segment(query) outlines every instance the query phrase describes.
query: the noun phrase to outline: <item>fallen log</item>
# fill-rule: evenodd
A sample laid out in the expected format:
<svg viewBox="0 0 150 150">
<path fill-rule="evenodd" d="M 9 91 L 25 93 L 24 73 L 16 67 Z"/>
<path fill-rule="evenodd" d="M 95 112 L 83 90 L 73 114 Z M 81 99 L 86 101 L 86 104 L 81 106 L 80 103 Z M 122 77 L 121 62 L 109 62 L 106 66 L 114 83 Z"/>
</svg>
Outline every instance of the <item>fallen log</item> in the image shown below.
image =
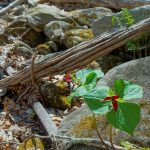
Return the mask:
<svg viewBox="0 0 150 150">
<path fill-rule="evenodd" d="M 60 5 L 72 5 L 85 6 L 89 5 L 89 7 L 104 7 L 117 10 L 121 10 L 121 8 L 127 8 L 129 9 L 137 7 L 146 5 L 150 5 L 150 1 L 148 0 L 131 0 L 133 1 L 129 0 L 108 0 L 110 1 L 106 0 L 68 0 L 70 1 L 66 0 L 41 0 L 41 2 L 49 2 L 51 3 L 59 6 Z"/>
<path fill-rule="evenodd" d="M 59 74 L 75 69 L 88 64 L 93 60 L 100 56 L 103 56 L 109 53 L 115 49 L 120 47 L 127 43 L 130 40 L 136 38 L 144 33 L 150 31 L 150 18 L 148 18 L 128 28 L 123 28 L 123 29 L 106 32 L 96 37 L 91 40 L 84 42 L 59 54 L 44 60 L 41 62 L 35 64 L 34 67 L 35 79 L 39 79 L 45 76 Z M 19 72 L 18 72 L 12 76 L 8 77 L 4 79 L 0 80 L 0 88 L 4 88 L 9 86 L 18 84 L 18 83 L 22 84 L 26 84 L 26 83 L 31 81 L 31 77 L 30 73 L 31 67 L 28 67 Z"/>
</svg>

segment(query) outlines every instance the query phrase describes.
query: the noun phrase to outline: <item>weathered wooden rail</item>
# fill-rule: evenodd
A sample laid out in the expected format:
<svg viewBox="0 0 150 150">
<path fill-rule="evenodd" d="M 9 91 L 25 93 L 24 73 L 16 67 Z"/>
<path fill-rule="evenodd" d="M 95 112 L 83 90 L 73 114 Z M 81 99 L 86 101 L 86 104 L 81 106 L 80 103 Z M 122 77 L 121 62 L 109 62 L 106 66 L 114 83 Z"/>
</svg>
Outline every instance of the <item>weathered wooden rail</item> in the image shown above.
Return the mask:
<svg viewBox="0 0 150 150">
<path fill-rule="evenodd" d="M 103 34 L 96 37 L 91 40 L 84 42 L 57 55 L 53 57 L 51 57 L 38 63 L 34 65 L 35 78 L 38 79 L 48 75 L 52 75 L 57 74 L 64 73 L 71 70 L 78 68 L 89 63 L 93 60 L 100 56 L 103 56 L 109 53 L 115 49 L 120 47 L 124 45 L 128 40 L 134 39 L 139 36 L 146 32 L 150 31 L 150 18 L 148 18 L 128 28 L 123 28 L 123 29 L 110 32 L 103 33 Z M 31 67 L 28 67 L 19 72 L 18 72 L 12 76 L 8 77 L 4 79 L 0 80 L 0 87 L 2 88 L 18 84 L 18 83 L 22 84 L 26 84 L 26 83 L 31 81 L 31 72 L 30 74 Z"/>
</svg>

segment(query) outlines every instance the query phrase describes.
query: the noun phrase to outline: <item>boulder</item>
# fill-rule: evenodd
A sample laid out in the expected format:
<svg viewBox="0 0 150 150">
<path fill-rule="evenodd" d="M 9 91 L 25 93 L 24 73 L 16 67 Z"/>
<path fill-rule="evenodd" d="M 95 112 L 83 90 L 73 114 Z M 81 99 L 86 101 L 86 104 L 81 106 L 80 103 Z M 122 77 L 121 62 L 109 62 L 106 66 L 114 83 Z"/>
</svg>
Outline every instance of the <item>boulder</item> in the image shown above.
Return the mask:
<svg viewBox="0 0 150 150">
<path fill-rule="evenodd" d="M 38 51 L 38 54 L 41 55 L 46 55 L 51 53 L 58 52 L 58 48 L 55 42 L 51 41 L 49 41 L 43 44 L 41 44 L 36 47 L 36 51 Z"/>
<path fill-rule="evenodd" d="M 68 17 L 69 19 L 69 14 L 66 12 L 54 6 L 50 6 L 42 4 L 40 4 L 35 7 L 28 10 L 27 11 L 26 18 L 27 16 L 28 22 L 28 23 L 31 27 L 32 28 L 36 31 L 39 32 L 43 31 L 45 25 L 52 21 L 63 20 L 67 19 Z"/>
<path fill-rule="evenodd" d="M 69 30 L 71 31 L 66 32 L 64 39 L 64 43 L 67 48 L 70 48 L 84 41 L 86 41 L 92 39 L 94 37 L 93 34 L 92 30 L 90 29 L 72 29 L 74 30 Z"/>
<path fill-rule="evenodd" d="M 102 33 L 110 30 L 114 28 L 114 25 L 112 23 L 112 16 L 116 16 L 119 17 L 121 16 L 121 12 L 118 13 L 109 15 L 108 15 L 100 18 L 94 21 L 92 25 L 93 31 L 95 36 L 96 36 Z M 149 18 L 150 14 L 150 5 L 148 5 L 139 7 L 129 10 L 129 11 L 133 16 L 134 20 L 135 18 L 135 23 L 136 23 L 147 18 Z"/>
<path fill-rule="evenodd" d="M 105 55 L 107 56 L 99 57 L 97 58 L 96 61 L 99 65 L 102 71 L 105 73 L 109 70 L 118 65 L 122 63 L 123 61 L 121 56 L 117 55 Z"/>
<path fill-rule="evenodd" d="M 64 89 L 59 88 L 61 87 L 55 85 L 54 83 L 50 82 L 46 82 L 40 86 L 40 88 L 41 94 L 43 98 L 43 102 L 45 106 L 45 107 L 49 107 L 56 108 L 61 110 L 65 110 L 70 107 L 68 101 L 67 96 L 66 96 L 68 93 L 69 92 Z"/>
<path fill-rule="evenodd" d="M 5 45 L 3 44 L 7 44 L 11 41 L 9 41 L 9 37 L 5 34 L 0 33 L 0 46 Z"/>
<path fill-rule="evenodd" d="M 22 41 L 32 47 L 35 47 L 39 44 L 44 42 L 45 40 L 41 33 L 39 33 L 32 29 L 26 27 L 22 27 L 18 26 L 20 27 L 7 28 L 4 33 L 11 37 L 13 37 L 17 38 L 18 37 L 22 37 Z"/>
<path fill-rule="evenodd" d="M 150 66 L 149 68 L 150 61 L 150 57 L 146 57 L 144 58 L 135 60 L 125 63 L 114 68 L 109 71 L 97 84 L 97 86 L 105 85 L 110 86 L 112 86 L 115 79 L 123 79 L 128 80 L 134 83 L 138 84 L 142 86 L 144 91 L 144 97 L 143 99 L 138 101 L 141 106 L 141 120 L 136 129 L 133 136 L 131 136 L 123 132 L 116 129 L 113 129 L 114 136 L 113 141 L 114 143 L 119 144 L 121 139 L 122 140 L 127 140 L 130 142 L 135 143 L 141 146 L 146 147 L 150 147 L 150 106 L 149 108 L 150 102 Z M 95 131 L 95 128 L 93 128 L 93 122 L 91 114 L 91 112 L 86 105 L 83 105 L 82 107 L 75 111 L 70 114 L 64 119 L 59 128 L 59 134 L 64 136 L 65 135 L 73 137 L 83 137 L 98 138 L 98 137 Z M 109 141 L 109 134 L 108 136 L 109 125 L 104 116 L 96 116 L 99 129 L 100 132 L 103 138 L 104 139 Z M 78 146 L 78 150 L 81 150 L 80 146 Z M 86 147 L 85 146 L 82 150 L 86 149 Z M 137 102 L 137 99 L 133 101 Z"/>
<path fill-rule="evenodd" d="M 66 22 L 62 21 L 53 21 L 45 25 L 44 29 L 44 33 L 48 36 L 50 40 L 52 40 L 56 42 L 58 42 L 64 38 L 65 32 L 70 30 L 74 28 L 73 25 L 70 24 Z"/>
<path fill-rule="evenodd" d="M 90 27 L 91 27 L 91 26 L 94 21 L 95 20 L 107 15 L 111 15 L 112 13 L 112 11 L 110 9 L 101 7 L 94 7 L 96 8 L 83 9 L 72 11 L 70 12 L 71 16 L 78 24 L 82 26 L 86 25 Z"/>
<path fill-rule="evenodd" d="M 11 14 L 17 16 L 19 16 L 25 14 L 25 7 L 22 5 L 18 5 L 20 6 L 17 6 L 11 10 Z"/>
</svg>

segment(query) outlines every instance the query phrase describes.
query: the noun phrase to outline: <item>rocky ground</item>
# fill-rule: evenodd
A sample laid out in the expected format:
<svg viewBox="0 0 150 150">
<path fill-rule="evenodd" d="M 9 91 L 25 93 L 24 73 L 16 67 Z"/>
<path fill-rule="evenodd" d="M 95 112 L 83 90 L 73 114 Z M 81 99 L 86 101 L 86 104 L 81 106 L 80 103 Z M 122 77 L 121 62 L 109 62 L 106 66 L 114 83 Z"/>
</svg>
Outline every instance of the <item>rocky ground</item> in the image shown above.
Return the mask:
<svg viewBox="0 0 150 150">
<path fill-rule="evenodd" d="M 121 12 L 113 9 L 101 7 L 97 7 L 82 9 L 78 9 L 74 7 L 67 11 L 59 8 L 44 1 L 42 3 L 35 6 L 31 5 L 31 3 L 27 3 L 14 7 L 7 13 L 0 16 L 0 79 L 6 78 L 13 75 L 17 72 L 34 64 L 33 60 L 36 53 L 35 64 L 41 60 L 53 55 L 60 53 L 81 43 L 92 39 L 98 35 L 110 30 L 117 30 L 119 27 L 112 24 L 112 16 L 121 17 Z M 67 98 L 70 93 L 70 88 L 64 80 L 64 74 L 59 74 L 61 75 L 51 76 L 52 75 L 45 76 L 33 85 L 34 80 L 30 83 L 23 85 L 15 85 L 5 88 L 0 88 L 0 150 L 18 150 L 31 149 L 39 150 L 48 149 L 58 149 L 59 145 L 64 145 L 65 142 L 61 140 L 54 146 L 48 138 L 44 137 L 46 133 L 38 118 L 30 101 L 31 96 L 36 95 L 36 100 L 40 101 L 46 110 L 50 119 L 54 122 L 58 129 L 58 136 L 68 136 L 71 138 L 97 138 L 94 130 L 90 128 L 91 118 L 90 112 L 86 106 L 78 101 L 71 104 L 69 103 Z M 150 35 L 148 32 L 144 43 L 142 43 L 143 39 L 139 40 L 139 48 L 138 52 L 133 49 L 128 50 L 125 45 L 115 50 L 109 54 L 98 58 L 86 67 L 101 69 L 106 75 L 96 85 L 110 85 L 117 78 L 123 78 L 139 84 L 144 87 L 144 97 L 141 101 L 142 111 L 142 119 L 136 130 L 136 134 L 132 137 L 127 136 L 125 133 L 114 130 L 115 137 L 114 142 L 115 144 L 120 145 L 120 138 L 131 142 L 141 147 L 150 147 L 150 128 L 149 126 L 150 120 L 149 100 L 150 92 L 149 86 L 150 62 Z M 133 16 L 135 20 L 135 23 L 150 17 L 150 5 L 145 5 L 128 10 Z M 104 139 L 108 141 L 107 131 L 108 123 L 102 117 L 97 117 L 100 129 L 102 130 Z M 99 149 L 95 146 L 88 146 L 88 144 L 78 143 L 74 143 L 67 149 L 71 150 L 90 149 L 88 150 Z M 4 9 L 11 1 L 2 1 L 0 4 Z M 38 89 L 35 94 L 33 91 L 35 87 Z M 132 60 L 136 58 L 139 60 Z M 31 78 L 35 76 L 32 74 Z"/>
</svg>

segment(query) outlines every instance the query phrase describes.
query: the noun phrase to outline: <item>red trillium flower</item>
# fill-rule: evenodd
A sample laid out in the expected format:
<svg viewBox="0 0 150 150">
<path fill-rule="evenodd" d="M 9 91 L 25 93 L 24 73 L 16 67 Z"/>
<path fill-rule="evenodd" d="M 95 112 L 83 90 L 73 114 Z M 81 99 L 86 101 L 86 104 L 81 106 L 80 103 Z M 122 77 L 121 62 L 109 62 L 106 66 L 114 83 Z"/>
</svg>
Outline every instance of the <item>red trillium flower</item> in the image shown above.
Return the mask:
<svg viewBox="0 0 150 150">
<path fill-rule="evenodd" d="M 67 72 L 63 79 L 65 82 L 69 83 L 73 80 L 72 79 L 70 72 Z"/>
<path fill-rule="evenodd" d="M 115 112 L 116 110 L 117 112 L 118 106 L 117 98 L 118 100 L 119 96 L 110 96 L 109 98 L 109 96 L 105 98 L 102 102 L 108 101 L 108 100 L 112 101 L 112 105 Z"/>
</svg>

